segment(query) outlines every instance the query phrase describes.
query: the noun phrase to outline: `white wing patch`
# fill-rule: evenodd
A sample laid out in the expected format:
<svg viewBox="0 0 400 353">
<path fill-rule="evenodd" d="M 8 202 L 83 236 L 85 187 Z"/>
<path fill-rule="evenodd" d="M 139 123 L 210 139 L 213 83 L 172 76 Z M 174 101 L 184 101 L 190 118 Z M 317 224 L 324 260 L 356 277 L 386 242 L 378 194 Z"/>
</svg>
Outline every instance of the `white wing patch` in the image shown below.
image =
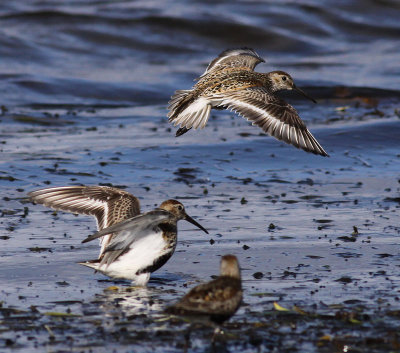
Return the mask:
<svg viewBox="0 0 400 353">
<path fill-rule="evenodd" d="M 95 215 L 96 222 L 98 231 L 109 226 L 108 221 L 109 207 L 106 201 L 95 199 L 82 194 L 82 187 L 56 187 L 52 188 L 44 189 L 32 192 L 29 195 L 35 203 L 39 203 L 57 210 L 67 211 L 74 213 L 91 215 Z M 100 238 L 100 244 L 101 248 L 99 256 L 101 256 L 112 235 L 107 235 L 104 237 Z M 102 213 L 102 217 L 98 216 Z"/>
<path fill-rule="evenodd" d="M 252 121 L 252 125 L 256 125 L 263 129 L 263 131 L 276 138 L 306 151 L 325 156 L 327 156 L 327 154 L 322 147 L 309 131 L 306 127 L 302 128 L 298 128 L 282 121 L 277 117 L 270 113 L 265 109 L 238 99 L 237 97 L 233 98 L 226 98 L 222 101 L 221 105 L 226 107 L 232 111 L 236 112 L 247 120 Z"/>
<path fill-rule="evenodd" d="M 60 188 L 52 188 L 40 190 L 33 192 L 29 194 L 33 201 L 54 209 L 72 212 L 82 214 L 90 214 L 104 208 L 105 202 L 100 200 L 90 199 L 84 195 L 74 193 L 69 195 L 64 191 L 68 191 L 68 187 L 64 188 L 62 187 Z"/>
</svg>

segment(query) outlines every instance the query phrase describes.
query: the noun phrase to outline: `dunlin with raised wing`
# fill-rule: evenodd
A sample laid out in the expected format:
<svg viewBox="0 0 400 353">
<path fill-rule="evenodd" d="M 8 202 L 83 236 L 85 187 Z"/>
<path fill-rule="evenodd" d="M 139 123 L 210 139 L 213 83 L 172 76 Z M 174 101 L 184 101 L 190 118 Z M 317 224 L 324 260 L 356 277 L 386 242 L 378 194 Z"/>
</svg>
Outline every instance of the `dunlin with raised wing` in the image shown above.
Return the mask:
<svg viewBox="0 0 400 353">
<path fill-rule="evenodd" d="M 147 284 L 151 273 L 157 270 L 164 265 L 173 254 L 175 250 L 177 242 L 177 222 L 180 220 L 185 220 L 193 224 L 208 234 L 207 230 L 204 228 L 187 214 L 182 203 L 175 200 L 167 200 L 162 203 L 159 208 L 123 221 L 102 230 L 85 239 L 83 243 L 99 238 L 108 234 L 114 234 L 104 252 L 102 258 L 97 260 L 85 262 L 81 264 L 92 268 L 114 278 L 125 279 L 132 280 L 134 284 L 143 286 Z"/>
</svg>

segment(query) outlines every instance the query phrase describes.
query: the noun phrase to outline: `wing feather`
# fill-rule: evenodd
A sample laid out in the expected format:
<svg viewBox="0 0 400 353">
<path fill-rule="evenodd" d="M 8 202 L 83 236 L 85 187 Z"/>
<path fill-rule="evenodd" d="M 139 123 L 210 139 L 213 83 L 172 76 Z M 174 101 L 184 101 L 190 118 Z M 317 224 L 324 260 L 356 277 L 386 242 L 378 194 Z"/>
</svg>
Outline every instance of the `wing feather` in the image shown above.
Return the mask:
<svg viewBox="0 0 400 353">
<path fill-rule="evenodd" d="M 28 196 L 34 202 L 55 209 L 69 212 L 94 216 L 97 220 L 99 230 L 110 225 L 116 221 L 132 217 L 140 213 L 140 204 L 138 199 L 128 192 L 115 188 L 103 186 L 68 186 L 64 187 L 56 187 L 37 190 L 29 193 Z M 103 217 L 106 212 L 109 217 Z"/>
<path fill-rule="evenodd" d="M 313 136 L 299 116 L 297 112 L 291 105 L 271 94 L 264 87 L 251 87 L 237 92 L 227 92 L 221 95 L 222 102 L 220 106 L 230 109 L 237 113 L 261 128 L 265 132 L 278 139 L 309 152 L 324 156 L 328 156 L 324 149 Z"/>
<path fill-rule="evenodd" d="M 65 187 L 56 187 L 43 189 L 31 192 L 28 195 L 32 202 L 38 203 L 54 209 L 80 214 L 91 215 L 96 218 L 98 231 L 122 220 L 130 218 L 140 213 L 140 205 L 139 201 L 136 197 L 129 193 L 120 189 L 103 186 L 67 186 Z M 108 235 L 100 240 L 101 248 L 99 257 L 101 256 L 113 235 Z"/>
<path fill-rule="evenodd" d="M 242 67 L 249 70 L 253 71 L 256 65 L 262 62 L 265 62 L 253 49 L 249 48 L 240 48 L 236 49 L 229 49 L 224 51 L 220 53 L 218 57 L 211 61 L 206 70 L 200 77 L 201 78 L 210 73 L 213 72 L 231 67 Z"/>
<path fill-rule="evenodd" d="M 100 237 L 110 234 L 114 234 L 107 247 L 105 248 L 103 257 L 99 266 L 106 264 L 108 265 L 128 250 L 129 250 L 136 241 L 153 233 L 161 222 L 169 222 L 174 216 L 169 212 L 161 209 L 157 209 L 152 211 L 145 213 L 123 221 L 106 228 L 97 232 L 83 240 L 82 243 L 88 242 Z"/>
</svg>

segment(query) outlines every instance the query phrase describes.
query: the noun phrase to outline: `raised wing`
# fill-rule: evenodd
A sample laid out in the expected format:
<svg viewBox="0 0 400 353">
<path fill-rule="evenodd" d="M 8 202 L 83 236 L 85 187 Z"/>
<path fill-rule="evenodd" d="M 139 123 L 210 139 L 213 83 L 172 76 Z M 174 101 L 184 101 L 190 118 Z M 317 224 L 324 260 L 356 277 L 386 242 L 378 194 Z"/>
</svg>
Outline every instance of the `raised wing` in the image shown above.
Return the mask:
<svg viewBox="0 0 400 353">
<path fill-rule="evenodd" d="M 265 62 L 253 49 L 249 48 L 239 48 L 237 49 L 229 49 L 222 52 L 218 57 L 211 61 L 206 70 L 199 78 L 203 77 L 211 72 L 213 72 L 227 68 L 240 67 L 249 70 L 253 71 L 256 65 L 262 62 Z"/>
<path fill-rule="evenodd" d="M 109 264 L 116 260 L 119 256 L 128 251 L 134 242 L 141 238 L 148 236 L 157 231 L 162 231 L 156 227 L 161 223 L 169 221 L 174 217 L 170 212 L 161 209 L 157 209 L 152 211 L 145 213 L 115 224 L 96 233 L 83 240 L 82 243 L 88 242 L 111 233 L 114 234 L 107 247 L 105 248 L 103 257 L 100 266 L 104 264 Z"/>
<path fill-rule="evenodd" d="M 33 202 L 42 204 L 53 209 L 94 216 L 97 221 L 99 231 L 100 230 L 124 219 L 130 218 L 140 213 L 140 204 L 138 199 L 128 192 L 115 188 L 103 186 L 68 186 L 62 187 L 47 188 L 31 192 L 28 195 Z"/>
<path fill-rule="evenodd" d="M 265 132 L 274 137 L 296 147 L 312 153 L 324 156 L 328 156 L 324 149 L 313 136 L 299 116 L 297 112 L 291 105 L 271 94 L 264 87 L 251 87 L 243 90 L 223 93 L 223 100 L 220 106 L 236 112 L 259 127 Z"/>
</svg>

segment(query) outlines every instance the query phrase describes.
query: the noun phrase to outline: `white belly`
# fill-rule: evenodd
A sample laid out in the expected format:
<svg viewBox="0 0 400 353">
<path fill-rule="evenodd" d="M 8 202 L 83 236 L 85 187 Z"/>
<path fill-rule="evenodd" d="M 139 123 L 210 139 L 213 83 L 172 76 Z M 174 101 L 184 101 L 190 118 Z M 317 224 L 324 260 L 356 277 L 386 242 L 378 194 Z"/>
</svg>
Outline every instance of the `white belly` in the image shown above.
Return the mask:
<svg viewBox="0 0 400 353">
<path fill-rule="evenodd" d="M 137 272 L 149 266 L 153 265 L 155 259 L 161 256 L 167 252 L 165 249 L 166 243 L 163 238 L 161 232 L 153 233 L 138 240 L 132 244 L 130 250 L 121 256 L 116 260 L 107 266 L 106 264 L 102 265 L 98 270 L 111 277 L 116 278 L 121 278 L 136 281 L 138 278 Z"/>
</svg>

